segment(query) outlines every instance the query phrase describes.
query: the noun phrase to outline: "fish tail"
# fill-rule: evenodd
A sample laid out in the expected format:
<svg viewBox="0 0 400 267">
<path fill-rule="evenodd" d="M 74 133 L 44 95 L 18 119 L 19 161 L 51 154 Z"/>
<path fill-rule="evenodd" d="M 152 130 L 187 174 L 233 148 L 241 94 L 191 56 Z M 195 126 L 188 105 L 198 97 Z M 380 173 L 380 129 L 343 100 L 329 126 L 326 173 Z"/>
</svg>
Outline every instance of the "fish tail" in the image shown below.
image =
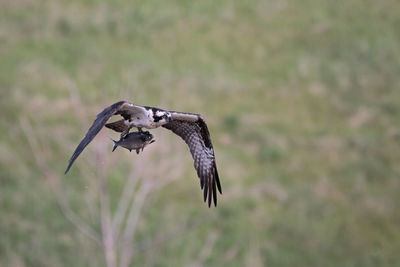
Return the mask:
<svg viewBox="0 0 400 267">
<path fill-rule="evenodd" d="M 114 150 L 119 146 L 115 143 L 113 147 L 112 152 L 116 151 Z"/>
<path fill-rule="evenodd" d="M 109 137 L 114 143 L 114 145 L 112 151 L 113 153 L 118 146 L 117 142 L 118 143 L 119 142 L 114 140 L 110 137 Z"/>
</svg>

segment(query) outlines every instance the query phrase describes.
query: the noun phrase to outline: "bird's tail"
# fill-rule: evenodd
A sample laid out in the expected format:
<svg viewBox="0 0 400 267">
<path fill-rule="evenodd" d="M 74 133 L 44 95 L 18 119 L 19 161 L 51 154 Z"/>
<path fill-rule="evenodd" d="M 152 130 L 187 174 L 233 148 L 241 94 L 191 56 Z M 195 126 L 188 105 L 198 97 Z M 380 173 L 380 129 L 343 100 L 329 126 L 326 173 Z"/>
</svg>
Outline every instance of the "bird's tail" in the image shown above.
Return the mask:
<svg viewBox="0 0 400 267">
<path fill-rule="evenodd" d="M 111 137 L 109 137 L 114 143 L 114 145 L 112 151 L 113 153 L 114 151 L 118 146 L 117 143 L 118 141 L 113 140 Z"/>
</svg>

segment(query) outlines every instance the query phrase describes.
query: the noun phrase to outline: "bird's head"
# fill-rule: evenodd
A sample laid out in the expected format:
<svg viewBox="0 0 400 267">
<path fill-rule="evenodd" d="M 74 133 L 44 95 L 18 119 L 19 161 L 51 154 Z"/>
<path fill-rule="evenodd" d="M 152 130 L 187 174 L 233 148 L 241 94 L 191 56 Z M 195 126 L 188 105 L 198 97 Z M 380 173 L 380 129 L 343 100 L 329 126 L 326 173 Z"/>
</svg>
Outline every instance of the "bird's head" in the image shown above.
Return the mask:
<svg viewBox="0 0 400 267">
<path fill-rule="evenodd" d="M 158 124 L 159 125 L 163 125 L 172 121 L 172 118 L 171 113 L 165 110 L 157 109 L 158 110 L 153 110 L 153 118 L 154 122 Z"/>
</svg>

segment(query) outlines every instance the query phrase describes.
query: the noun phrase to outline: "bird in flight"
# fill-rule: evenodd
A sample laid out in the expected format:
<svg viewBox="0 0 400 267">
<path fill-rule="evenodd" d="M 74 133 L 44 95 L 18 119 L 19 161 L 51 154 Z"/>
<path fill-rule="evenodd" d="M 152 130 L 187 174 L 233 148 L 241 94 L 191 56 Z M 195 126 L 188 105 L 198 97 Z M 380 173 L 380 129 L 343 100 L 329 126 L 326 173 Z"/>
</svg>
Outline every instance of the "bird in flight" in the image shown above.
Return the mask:
<svg viewBox="0 0 400 267">
<path fill-rule="evenodd" d="M 107 107 L 97 115 L 95 120 L 90 128 L 75 150 L 69 161 L 65 174 L 68 172 L 74 162 L 85 148 L 93 139 L 104 126 L 113 130 L 121 133 L 121 139 L 127 135 L 132 127 L 138 128 L 139 132 L 142 132 L 142 128 L 153 129 L 161 126 L 171 131 L 181 137 L 189 147 L 194 163 L 194 167 L 200 180 L 200 185 L 203 192 L 204 201 L 208 201 L 209 208 L 213 199 L 215 207 L 217 204 L 217 189 L 222 194 L 221 186 L 217 169 L 213 147 L 207 125 L 200 114 L 189 113 L 164 110 L 160 108 L 136 105 L 127 101 L 120 101 Z M 114 115 L 121 115 L 123 119 L 110 123 L 105 124 Z"/>
</svg>

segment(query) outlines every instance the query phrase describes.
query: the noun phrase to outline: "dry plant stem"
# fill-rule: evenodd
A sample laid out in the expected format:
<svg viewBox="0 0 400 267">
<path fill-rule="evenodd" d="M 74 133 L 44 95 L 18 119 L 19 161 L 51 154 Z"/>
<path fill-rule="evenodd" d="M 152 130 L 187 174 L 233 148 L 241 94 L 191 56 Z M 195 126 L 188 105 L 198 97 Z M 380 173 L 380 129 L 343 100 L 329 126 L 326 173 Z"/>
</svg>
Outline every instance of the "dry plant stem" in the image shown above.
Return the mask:
<svg viewBox="0 0 400 267">
<path fill-rule="evenodd" d="M 204 245 L 200 253 L 198 261 L 199 262 L 202 264 L 210 255 L 217 239 L 218 235 L 216 232 L 211 232 L 208 236 L 207 240 Z"/>
<path fill-rule="evenodd" d="M 178 226 L 172 231 L 168 233 L 161 233 L 151 240 L 138 245 L 135 248 L 133 255 L 134 256 L 138 253 L 145 251 L 149 249 L 153 249 L 158 247 L 169 241 L 180 238 L 190 231 L 198 227 L 203 223 L 204 219 L 200 218 L 197 218 L 193 224 L 189 223 L 186 222 Z"/>
<path fill-rule="evenodd" d="M 31 125 L 27 119 L 23 117 L 24 118 L 20 118 L 20 124 L 23 131 L 27 139 L 36 163 L 40 169 L 47 183 L 52 190 L 56 198 L 58 204 L 61 210 L 64 215 L 81 233 L 94 240 L 97 244 L 101 245 L 101 241 L 97 233 L 83 221 L 71 210 L 66 201 L 62 192 L 58 189 L 57 184 L 57 179 L 55 175 L 50 171 L 48 167 L 46 158 L 33 129 Z"/>
<path fill-rule="evenodd" d="M 129 205 L 131 202 L 131 198 L 134 193 L 136 185 L 137 184 L 139 180 L 136 176 L 130 175 L 119 202 L 116 213 L 115 213 L 112 224 L 114 232 L 114 235 L 118 238 L 121 234 L 121 226 L 124 219 L 126 215 Z M 133 172 L 131 173 L 135 173 L 137 172 Z"/>
<path fill-rule="evenodd" d="M 204 266 L 204 261 L 208 258 L 211 253 L 217 239 L 218 235 L 216 232 L 211 232 L 208 236 L 206 241 L 201 251 L 197 260 L 193 263 L 188 266 L 194 267 L 197 267 Z"/>
<path fill-rule="evenodd" d="M 129 206 L 132 201 L 132 197 L 134 194 L 135 188 L 139 180 L 140 175 L 142 171 L 142 158 L 138 158 L 134 168 L 130 173 L 128 180 L 125 186 L 121 197 L 117 206 L 117 211 L 115 212 L 112 224 L 113 225 L 114 235 L 118 240 L 122 231 L 121 227 L 122 223 L 126 216 Z"/>
<path fill-rule="evenodd" d="M 106 261 L 108 267 L 112 267 L 116 266 L 116 256 L 112 224 L 110 213 L 110 209 L 109 204 L 110 203 L 108 189 L 108 185 L 105 170 L 103 165 L 105 152 L 105 146 L 99 144 L 97 154 L 97 171 L 99 191 L 100 205 L 100 217 L 102 233 L 103 247 L 105 257 Z"/>
<path fill-rule="evenodd" d="M 139 220 L 144 201 L 146 197 L 152 186 L 152 183 L 148 181 L 145 181 L 136 194 L 131 208 L 128 216 L 124 233 L 122 239 L 121 253 L 121 257 L 120 266 L 125 267 L 129 266 L 129 264 L 133 255 L 133 247 L 132 245 L 134 237 L 134 234 L 136 230 L 137 223 Z"/>
</svg>

